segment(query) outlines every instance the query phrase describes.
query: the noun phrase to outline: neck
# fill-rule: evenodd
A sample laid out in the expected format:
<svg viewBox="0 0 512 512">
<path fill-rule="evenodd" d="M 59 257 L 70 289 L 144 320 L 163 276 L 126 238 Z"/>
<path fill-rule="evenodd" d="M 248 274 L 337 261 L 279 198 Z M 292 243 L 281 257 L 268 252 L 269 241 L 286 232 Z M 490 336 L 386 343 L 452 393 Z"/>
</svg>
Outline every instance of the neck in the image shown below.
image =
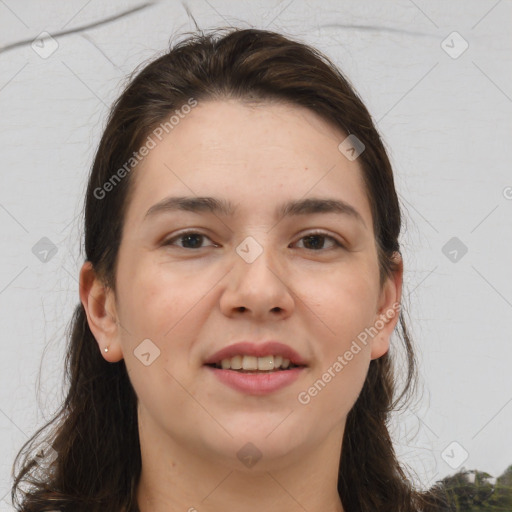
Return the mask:
<svg viewBox="0 0 512 512">
<path fill-rule="evenodd" d="M 208 454 L 206 450 L 190 449 L 157 431 L 154 426 L 144 426 L 140 433 L 142 469 L 136 493 L 139 512 L 224 512 L 228 510 L 243 508 L 244 512 L 260 512 L 264 510 L 270 512 L 344 512 L 337 489 L 337 481 L 343 429 L 333 430 L 320 446 L 314 445 L 297 455 L 290 454 L 286 460 L 275 460 L 264 456 L 250 468 L 242 468 L 239 459 L 220 458 L 219 454 Z"/>
</svg>

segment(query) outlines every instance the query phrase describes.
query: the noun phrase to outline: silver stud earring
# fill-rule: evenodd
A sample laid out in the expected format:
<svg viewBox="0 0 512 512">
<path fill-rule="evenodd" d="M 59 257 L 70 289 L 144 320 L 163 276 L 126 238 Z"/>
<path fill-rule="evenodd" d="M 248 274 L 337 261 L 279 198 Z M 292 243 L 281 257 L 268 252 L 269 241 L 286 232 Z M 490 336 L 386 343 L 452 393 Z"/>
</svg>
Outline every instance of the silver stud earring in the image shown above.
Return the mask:
<svg viewBox="0 0 512 512">
<path fill-rule="evenodd" d="M 105 353 L 107 353 L 109 349 L 108 347 L 105 347 L 104 350 Z"/>
</svg>

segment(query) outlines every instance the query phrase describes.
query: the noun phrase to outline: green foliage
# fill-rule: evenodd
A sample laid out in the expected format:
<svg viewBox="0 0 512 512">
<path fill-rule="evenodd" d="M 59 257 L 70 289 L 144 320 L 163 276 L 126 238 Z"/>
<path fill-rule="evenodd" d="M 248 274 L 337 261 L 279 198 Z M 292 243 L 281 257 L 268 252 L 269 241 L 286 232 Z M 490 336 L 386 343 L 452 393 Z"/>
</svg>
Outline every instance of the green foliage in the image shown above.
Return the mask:
<svg viewBox="0 0 512 512">
<path fill-rule="evenodd" d="M 503 474 L 496 479 L 492 478 L 488 473 L 477 471 L 468 471 L 464 469 L 453 475 L 446 477 L 438 483 L 445 488 L 449 501 L 451 512 L 512 512 L 512 465 L 505 470 Z"/>
</svg>

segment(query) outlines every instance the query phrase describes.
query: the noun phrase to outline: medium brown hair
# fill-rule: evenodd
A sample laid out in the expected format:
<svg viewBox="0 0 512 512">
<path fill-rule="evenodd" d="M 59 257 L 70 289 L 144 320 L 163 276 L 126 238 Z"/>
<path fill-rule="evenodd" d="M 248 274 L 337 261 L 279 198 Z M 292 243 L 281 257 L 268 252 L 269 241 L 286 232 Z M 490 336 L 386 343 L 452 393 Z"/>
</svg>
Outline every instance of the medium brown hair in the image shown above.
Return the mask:
<svg viewBox="0 0 512 512">
<path fill-rule="evenodd" d="M 400 251 L 399 238 L 402 221 L 391 165 L 380 137 L 365 106 L 347 80 L 330 60 L 314 48 L 270 31 L 251 29 L 218 29 L 207 34 L 191 33 L 133 76 L 112 108 L 93 163 L 85 201 L 85 256 L 106 285 L 115 290 L 116 264 L 126 210 L 133 192 L 132 173 L 128 173 L 100 198 L 98 192 L 133 155 L 157 126 L 190 100 L 234 99 L 242 101 L 281 101 L 308 108 L 348 135 L 353 133 L 366 147 L 358 158 L 371 208 L 382 283 L 396 268 L 393 254 Z M 128 376 L 124 360 L 111 364 L 104 360 L 88 324 L 83 306 L 78 304 L 69 327 L 69 343 L 66 359 L 67 396 L 59 412 L 22 447 L 14 463 L 22 462 L 12 488 L 12 499 L 22 512 L 38 512 L 46 510 L 137 512 L 136 492 L 141 466 L 137 419 L 137 399 Z M 406 363 L 405 385 L 400 393 L 396 390 L 392 361 L 394 346 L 382 357 L 371 361 L 363 388 L 346 421 L 338 478 L 338 491 L 346 512 L 414 512 L 434 510 L 434 502 L 442 503 L 435 488 L 421 493 L 413 488 L 395 454 L 387 425 L 391 411 L 415 389 L 416 377 L 415 358 L 402 307 L 396 332 L 405 349 Z M 57 454 L 56 460 L 33 455 L 42 446 L 52 446 Z M 49 433 L 38 443 L 39 435 L 47 428 Z M 18 506 L 17 493 L 22 493 L 22 503 Z"/>
</svg>

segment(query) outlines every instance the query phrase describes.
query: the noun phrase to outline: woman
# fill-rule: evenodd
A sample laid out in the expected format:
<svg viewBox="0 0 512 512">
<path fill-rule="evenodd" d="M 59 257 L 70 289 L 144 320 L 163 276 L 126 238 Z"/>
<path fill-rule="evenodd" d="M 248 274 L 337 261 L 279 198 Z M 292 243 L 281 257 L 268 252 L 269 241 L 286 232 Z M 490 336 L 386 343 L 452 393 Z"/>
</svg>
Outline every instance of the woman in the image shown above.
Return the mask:
<svg viewBox="0 0 512 512">
<path fill-rule="evenodd" d="M 25 512 L 46 510 L 152 512 L 175 510 L 221 511 L 427 511 L 441 503 L 437 490 L 420 493 L 413 489 L 395 456 L 386 423 L 392 408 L 414 388 L 415 371 L 413 350 L 400 307 L 403 269 L 399 245 L 401 218 L 390 162 L 366 107 L 332 62 L 310 47 L 266 30 L 237 30 L 191 36 L 148 65 L 132 79 L 113 107 L 94 160 L 85 203 L 85 261 L 80 273 L 80 302 L 72 320 L 66 366 L 70 383 L 67 398 L 43 442 L 36 445 L 39 457 L 30 454 L 26 443 L 16 460 L 20 465 L 12 490 L 13 502 L 23 483 L 33 483 L 17 509 Z M 389 340 L 396 327 L 407 352 L 407 384 L 401 393 L 396 392 Z"/>
</svg>

